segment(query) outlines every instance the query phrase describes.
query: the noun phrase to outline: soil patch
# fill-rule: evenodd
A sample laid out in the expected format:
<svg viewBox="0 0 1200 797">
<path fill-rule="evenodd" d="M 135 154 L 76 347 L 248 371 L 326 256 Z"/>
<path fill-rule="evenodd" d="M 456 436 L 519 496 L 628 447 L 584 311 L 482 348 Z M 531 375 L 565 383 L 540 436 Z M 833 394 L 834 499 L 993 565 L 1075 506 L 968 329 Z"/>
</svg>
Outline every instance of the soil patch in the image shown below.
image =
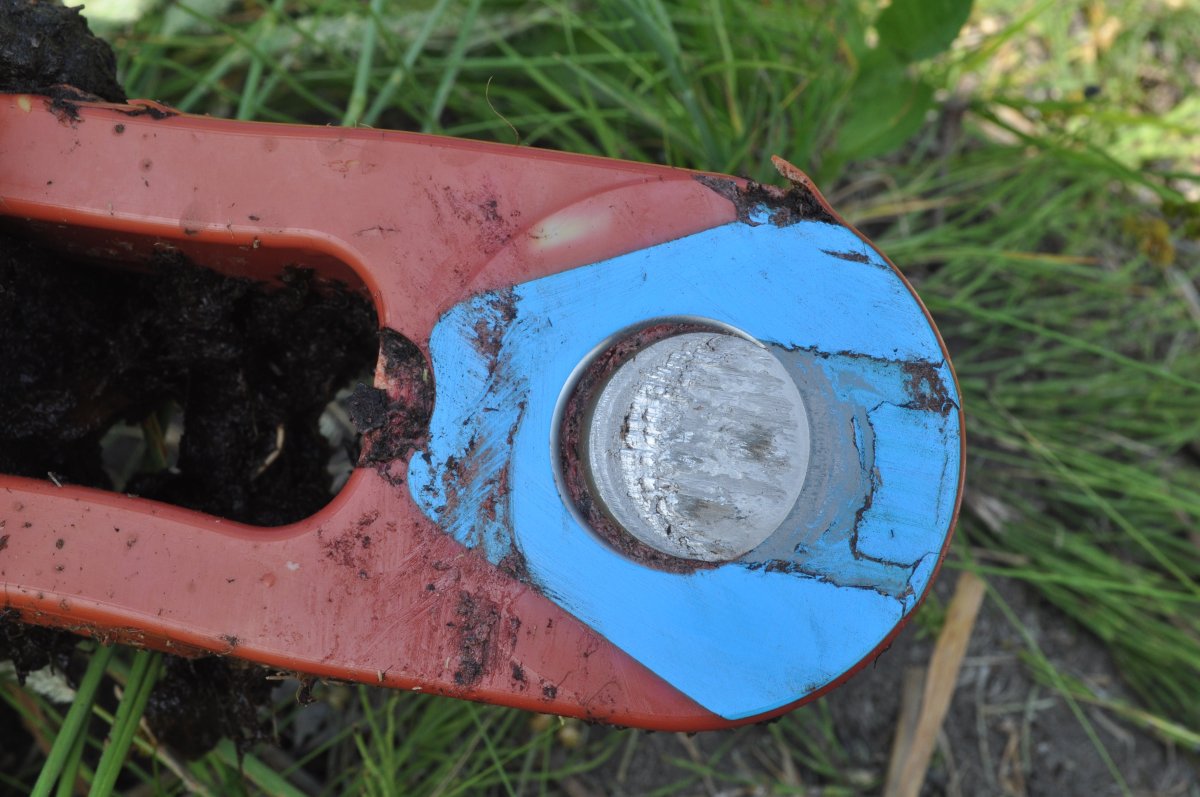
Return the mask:
<svg viewBox="0 0 1200 797">
<path fill-rule="evenodd" d="M 322 282 L 306 269 L 292 269 L 273 287 L 195 267 L 177 255 L 159 254 L 146 271 L 120 270 L 72 260 L 8 233 L 0 233 L 0 446 L 0 472 L 109 489 L 114 487 L 101 457 L 101 438 L 118 422 L 150 429 L 167 408 L 182 407 L 183 427 L 176 466 L 135 474 L 122 490 L 255 525 L 283 525 L 311 515 L 331 499 L 330 446 L 319 430 L 319 418 L 340 387 L 369 370 L 377 353 L 377 322 L 370 302 L 342 286 Z"/>
<path fill-rule="evenodd" d="M 257 742 L 271 738 L 270 698 L 273 684 L 265 679 L 262 668 L 235 660 L 211 657 L 192 660 L 169 656 L 164 659 L 164 675 L 156 685 L 148 703 L 145 717 L 157 740 L 168 745 L 186 758 L 198 758 L 225 737 L 230 738 L 240 751 Z"/>
<path fill-rule="evenodd" d="M 803 181 L 793 180 L 791 189 L 786 190 L 749 180 L 743 186 L 730 179 L 701 174 L 694 179 L 733 203 L 739 222 L 755 225 L 759 224 L 764 214 L 767 221 L 776 226 L 784 227 L 802 221 L 814 221 L 832 224 L 839 223 L 827 206 L 814 191 L 806 177 Z"/>
<path fill-rule="evenodd" d="M 0 472 L 112 490 L 101 442 L 118 422 L 155 430 L 166 408 L 182 408 L 183 430 L 175 466 L 144 469 L 121 487 L 124 491 L 256 525 L 283 525 L 311 515 L 331 500 L 330 445 L 320 432 L 319 419 L 338 389 L 369 370 L 378 352 L 377 322 L 371 302 L 343 286 L 324 282 L 305 269 L 292 269 L 273 286 L 221 275 L 166 254 L 135 270 L 78 261 L 8 232 L 0 235 Z M 157 738 L 186 756 L 199 756 L 226 735 L 241 747 L 265 738 L 264 717 L 269 718 L 270 685 L 263 669 L 219 658 L 191 660 L 167 657 L 165 675 L 152 696 L 146 716 Z M 50 664 L 66 672 L 79 638 L 65 632 L 22 625 L 14 611 L 0 615 L 0 661 L 12 659 L 19 677 Z M 0 747 L 25 747 L 11 737 Z"/>
<path fill-rule="evenodd" d="M 69 8 L 53 2 L 32 2 L 28 0 L 0 0 L 0 91 L 43 94 L 57 101 L 97 99 L 124 103 L 126 96 L 116 77 L 116 60 L 110 45 L 92 35 L 79 8 Z M 74 87 L 74 93 L 65 87 Z"/>
<path fill-rule="evenodd" d="M 51 665 L 63 672 L 68 670 L 78 637 L 52 629 L 29 626 L 21 623 L 17 611 L 0 608 L 0 662 L 11 661 L 18 681 L 23 686 L 29 673 Z"/>
</svg>

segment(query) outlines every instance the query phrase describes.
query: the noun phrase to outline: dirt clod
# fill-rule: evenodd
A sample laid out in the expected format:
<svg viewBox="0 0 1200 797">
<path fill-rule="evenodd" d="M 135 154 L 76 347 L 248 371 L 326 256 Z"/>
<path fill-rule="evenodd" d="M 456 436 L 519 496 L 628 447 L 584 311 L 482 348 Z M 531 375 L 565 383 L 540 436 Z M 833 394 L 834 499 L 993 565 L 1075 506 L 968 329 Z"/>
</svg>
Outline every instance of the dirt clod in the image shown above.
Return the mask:
<svg viewBox="0 0 1200 797">
<path fill-rule="evenodd" d="M 739 221 L 749 224 L 760 224 L 755 219 L 761 212 L 766 212 L 768 221 L 777 226 L 788 226 L 802 220 L 815 221 L 833 224 L 840 224 L 827 206 L 809 186 L 806 182 L 794 182 L 791 188 L 786 190 L 748 180 L 744 186 L 731 179 L 706 175 L 696 175 L 696 180 L 733 203 Z"/>
<path fill-rule="evenodd" d="M 16 611 L 11 609 L 0 609 L 0 661 L 12 661 L 19 683 L 24 684 L 27 674 L 53 664 L 59 671 L 66 671 L 78 640 L 75 636 L 50 629 L 24 625 Z"/>
<path fill-rule="evenodd" d="M 387 396 L 385 391 L 366 385 L 360 382 L 356 386 L 352 394 L 347 401 L 347 409 L 349 417 L 356 429 L 361 433 L 376 429 L 383 425 L 387 419 Z"/>
<path fill-rule="evenodd" d="M 383 377 L 382 396 L 371 395 L 371 387 L 356 392 L 362 409 L 361 420 L 370 425 L 358 427 L 363 434 L 359 465 L 384 464 L 407 457 L 425 437 L 433 410 L 434 390 L 431 370 L 424 354 L 414 343 L 393 330 L 384 329 L 379 332 L 379 363 L 376 371 Z"/>
<path fill-rule="evenodd" d="M 256 742 L 270 738 L 268 718 L 264 712 L 269 703 L 271 684 L 264 677 L 265 670 L 230 659 L 211 657 L 196 659 L 168 657 L 164 660 L 165 672 L 150 697 L 145 717 L 156 738 L 187 758 L 195 758 L 207 752 L 223 737 L 230 737 L 241 750 Z"/>
<path fill-rule="evenodd" d="M 70 8 L 48 0 L 0 0 L 0 91 L 36 93 L 67 101 L 99 98 L 112 102 L 125 102 L 126 95 L 116 79 L 116 59 L 110 45 L 92 35 L 79 7 Z M 73 87 L 77 92 L 69 92 L 63 87 Z"/>
</svg>

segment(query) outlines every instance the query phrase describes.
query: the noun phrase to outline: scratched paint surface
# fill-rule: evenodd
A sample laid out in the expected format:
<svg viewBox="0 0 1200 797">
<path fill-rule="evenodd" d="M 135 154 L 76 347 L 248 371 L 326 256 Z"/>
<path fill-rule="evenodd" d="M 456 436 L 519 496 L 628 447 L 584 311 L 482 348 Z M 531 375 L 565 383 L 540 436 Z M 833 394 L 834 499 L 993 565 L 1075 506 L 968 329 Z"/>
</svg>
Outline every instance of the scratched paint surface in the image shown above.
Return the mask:
<svg viewBox="0 0 1200 797">
<path fill-rule="evenodd" d="M 437 324 L 430 342 L 438 393 L 428 446 L 411 461 L 408 485 L 419 507 L 451 535 L 501 564 L 524 560 L 523 574 L 545 594 L 706 708 L 730 720 L 752 716 L 793 702 L 835 679 L 868 655 L 915 605 L 931 577 L 952 522 L 960 465 L 958 394 L 935 334 L 909 291 L 888 265 L 844 227 L 806 220 L 786 227 L 734 223 L 614 259 L 474 298 L 450 310 Z M 621 556 L 583 526 L 558 489 L 553 439 L 556 407 L 573 372 L 600 344 L 621 330 L 657 317 L 698 316 L 738 327 L 766 344 L 792 374 L 808 405 L 813 448 L 809 474 L 793 512 L 774 535 L 738 561 L 682 575 L 653 569 Z"/>
</svg>

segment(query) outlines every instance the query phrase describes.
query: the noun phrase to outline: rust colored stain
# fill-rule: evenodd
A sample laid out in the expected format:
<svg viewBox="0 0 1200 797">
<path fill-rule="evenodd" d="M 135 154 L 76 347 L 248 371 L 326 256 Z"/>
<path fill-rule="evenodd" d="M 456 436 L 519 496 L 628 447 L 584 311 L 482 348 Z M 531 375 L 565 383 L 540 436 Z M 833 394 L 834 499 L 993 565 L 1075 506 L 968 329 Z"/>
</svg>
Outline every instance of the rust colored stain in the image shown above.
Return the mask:
<svg viewBox="0 0 1200 797">
<path fill-rule="evenodd" d="M 509 478 L 507 469 L 502 469 L 495 478 L 491 491 L 487 493 L 480 503 L 480 508 L 485 518 L 491 521 L 495 521 L 503 510 L 503 498 L 509 494 Z"/>
<path fill-rule="evenodd" d="M 527 584 L 533 584 L 524 554 L 514 545 L 510 550 L 497 564 L 498 569 L 506 575 L 520 582 Z"/>
<path fill-rule="evenodd" d="M 920 361 L 902 363 L 902 367 L 908 379 L 906 387 L 913 397 L 913 401 L 909 406 L 914 409 L 935 412 L 944 417 L 957 407 L 941 377 L 938 372 L 938 366 L 933 363 Z"/>
<path fill-rule="evenodd" d="M 513 287 L 492 292 L 488 296 L 488 312 L 481 314 L 473 329 L 475 348 L 489 364 L 489 374 L 493 374 L 496 368 L 505 331 L 516 319 L 517 315 L 515 303 L 516 299 Z"/>
</svg>

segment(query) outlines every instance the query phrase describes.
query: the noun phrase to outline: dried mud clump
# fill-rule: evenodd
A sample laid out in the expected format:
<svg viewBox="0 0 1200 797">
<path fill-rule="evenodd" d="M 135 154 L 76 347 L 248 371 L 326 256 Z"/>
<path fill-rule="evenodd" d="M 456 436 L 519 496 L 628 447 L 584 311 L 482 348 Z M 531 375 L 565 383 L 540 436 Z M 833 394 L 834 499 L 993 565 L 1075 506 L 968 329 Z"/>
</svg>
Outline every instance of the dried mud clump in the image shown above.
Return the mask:
<svg viewBox="0 0 1200 797">
<path fill-rule="evenodd" d="M 500 618 L 499 608 L 493 602 L 462 590 L 460 594 L 455 620 L 450 624 L 459 638 L 459 665 L 454 674 L 455 683 L 460 686 L 468 687 L 476 685 L 490 669 L 495 650 L 495 636 Z"/>
<path fill-rule="evenodd" d="M 790 189 L 786 190 L 752 181 L 740 185 L 732 179 L 701 174 L 696 176 L 696 180 L 732 203 L 739 221 L 749 224 L 758 224 L 755 218 L 764 213 L 771 224 L 782 227 L 802 221 L 814 221 L 832 224 L 840 223 L 807 181 L 793 181 Z"/>
<path fill-rule="evenodd" d="M 0 0 L 0 91 L 43 94 L 57 98 L 64 93 L 64 85 L 94 97 L 113 102 L 125 102 L 126 96 L 116 77 L 116 60 L 110 45 L 92 35 L 79 7 L 69 8 L 54 2 L 39 0 Z M 70 99 L 88 99 L 74 92 Z"/>
<path fill-rule="evenodd" d="M 17 612 L 10 609 L 0 609 L 0 661 L 11 661 L 19 683 L 24 684 L 26 677 L 29 673 L 51 665 L 64 672 L 68 669 L 78 638 L 52 629 L 29 626 L 21 623 Z"/>
<path fill-rule="evenodd" d="M 146 720 L 158 741 L 167 745 L 186 758 L 193 759 L 203 755 L 222 738 L 229 737 L 240 750 L 270 738 L 268 710 L 272 682 L 263 679 L 263 669 L 234 660 L 211 657 L 198 659 L 168 657 L 164 660 L 165 674 L 156 685 L 147 705 Z"/>
</svg>

